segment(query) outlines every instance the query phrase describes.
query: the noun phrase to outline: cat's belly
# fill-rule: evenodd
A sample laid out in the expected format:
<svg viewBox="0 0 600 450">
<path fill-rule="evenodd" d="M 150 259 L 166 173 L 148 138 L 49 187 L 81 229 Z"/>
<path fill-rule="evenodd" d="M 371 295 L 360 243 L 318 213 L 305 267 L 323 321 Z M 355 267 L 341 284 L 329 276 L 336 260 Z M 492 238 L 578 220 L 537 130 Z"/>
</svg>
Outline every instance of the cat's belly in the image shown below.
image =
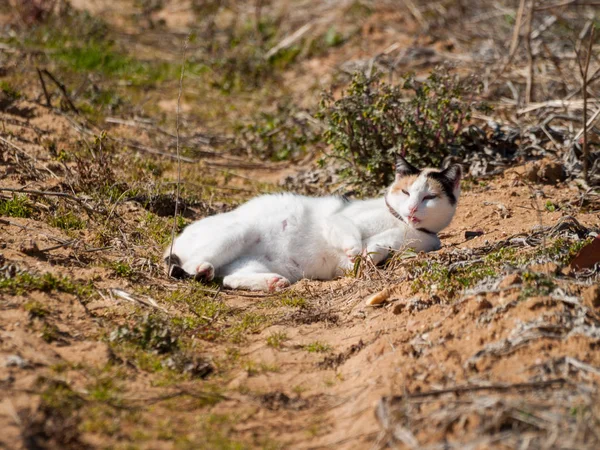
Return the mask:
<svg viewBox="0 0 600 450">
<path fill-rule="evenodd" d="M 330 247 L 322 235 L 318 224 L 306 217 L 298 217 L 292 214 L 286 215 L 279 215 L 263 222 L 260 241 L 249 250 L 250 255 L 258 258 L 275 273 L 279 273 L 293 282 L 303 278 L 321 279 L 325 280 L 334 278 L 340 272 L 339 267 L 345 256 L 341 252 Z"/>
<path fill-rule="evenodd" d="M 340 267 L 340 257 L 326 252 L 316 252 L 309 256 L 308 255 L 288 253 L 277 259 L 273 259 L 268 253 L 261 260 L 274 272 L 282 275 L 292 282 L 295 282 L 303 278 L 326 280 L 332 279 L 336 276 L 342 274 L 345 268 Z"/>
</svg>

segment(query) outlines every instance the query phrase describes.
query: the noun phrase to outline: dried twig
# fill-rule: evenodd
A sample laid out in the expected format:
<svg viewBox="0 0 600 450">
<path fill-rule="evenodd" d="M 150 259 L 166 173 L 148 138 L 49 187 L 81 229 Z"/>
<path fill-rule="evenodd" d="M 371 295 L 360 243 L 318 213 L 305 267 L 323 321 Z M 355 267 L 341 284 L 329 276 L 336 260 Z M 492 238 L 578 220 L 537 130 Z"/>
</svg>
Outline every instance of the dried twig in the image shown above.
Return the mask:
<svg viewBox="0 0 600 450">
<path fill-rule="evenodd" d="M 9 146 L 15 150 L 20 154 L 23 156 L 27 157 L 28 159 L 32 159 L 34 158 L 30 155 L 24 150 L 15 144 L 1 136 L 0 137 L 0 141 L 4 143 Z"/>
<path fill-rule="evenodd" d="M 38 68 L 36 68 L 42 89 L 46 99 L 46 103 L 49 108 L 53 107 L 52 106 L 50 96 L 47 90 L 46 86 L 41 70 Z"/>
<path fill-rule="evenodd" d="M 59 81 L 53 74 L 46 69 L 38 70 L 39 75 L 40 73 L 40 79 L 42 78 L 41 74 L 44 74 L 50 78 L 54 83 L 58 87 L 70 108 L 74 113 L 79 114 L 78 110 L 71 100 L 69 96 L 66 88 L 64 84 Z M 49 103 L 49 97 L 47 96 L 47 99 Z M 42 79 L 42 84 L 44 85 Z"/>
<path fill-rule="evenodd" d="M 293 33 L 285 38 L 276 45 L 269 50 L 265 55 L 265 59 L 269 59 L 270 57 L 274 55 L 281 50 L 290 46 L 300 39 L 312 28 L 314 24 L 313 22 L 309 22 L 301 27 Z"/>
<path fill-rule="evenodd" d="M 534 13 L 535 4 L 535 0 L 532 0 L 528 14 L 527 23 L 527 35 L 525 41 L 525 47 L 527 52 L 528 66 L 528 72 L 526 88 L 526 102 L 529 104 L 533 100 L 534 82 L 534 66 L 533 68 L 534 59 L 531 46 L 532 36 L 532 25 Z"/>
<path fill-rule="evenodd" d="M 0 187 L 0 191 L 8 192 L 29 194 L 43 196 L 50 196 L 67 198 L 75 201 L 81 205 L 87 211 L 93 213 L 97 213 L 100 212 L 88 206 L 85 202 L 85 200 L 77 196 L 62 192 L 43 191 L 37 190 L 24 189 L 10 188 L 4 188 Z"/>
<path fill-rule="evenodd" d="M 600 2 L 587 1 L 571 0 L 566 0 L 560 2 L 548 5 L 542 5 L 535 8 L 537 12 L 538 11 L 547 10 L 561 7 L 570 6 L 600 6 Z"/>
<path fill-rule="evenodd" d="M 493 79 L 489 83 L 490 86 L 497 82 L 502 76 L 512 62 L 516 54 L 516 51 L 518 47 L 521 25 L 525 7 L 525 0 L 520 0 L 519 6 L 513 31 L 513 35 L 509 52 L 507 59 L 500 70 Z"/>
<path fill-rule="evenodd" d="M 150 297 L 143 298 L 139 296 L 135 296 L 127 292 L 117 288 L 113 288 L 108 290 L 109 294 L 130 302 L 134 303 L 138 303 L 145 306 L 154 308 L 159 310 L 167 314 L 170 314 L 167 310 L 158 304 L 155 300 Z"/>
<path fill-rule="evenodd" d="M 583 130 L 583 146 L 582 144 L 583 152 L 583 177 L 587 184 L 589 181 L 588 173 L 589 167 L 589 157 L 588 136 L 587 132 L 588 128 L 587 111 L 587 107 L 588 93 L 587 89 L 588 85 L 588 73 L 594 39 L 595 28 L 592 24 L 588 45 L 586 58 L 582 67 L 580 57 L 576 58 L 580 68 L 580 72 L 582 79 L 583 109 L 583 121 L 584 125 Z"/>
<path fill-rule="evenodd" d="M 499 391 L 503 392 L 517 390 L 538 389 L 542 389 L 559 385 L 568 384 L 567 380 L 563 378 L 559 378 L 536 382 L 512 383 L 501 383 L 486 385 L 475 385 L 457 386 L 449 388 L 419 392 L 411 394 L 402 395 L 387 397 L 383 397 L 381 401 L 388 401 L 392 403 L 402 402 L 406 399 L 412 399 L 421 398 L 451 394 L 458 394 L 470 392 L 489 391 Z"/>
<path fill-rule="evenodd" d="M 179 202 L 181 187 L 181 167 L 179 134 L 180 130 L 180 107 L 183 88 L 183 82 L 185 70 L 186 54 L 190 36 L 188 35 L 184 42 L 182 54 L 182 60 L 178 94 L 176 114 L 176 152 L 178 164 L 177 167 L 177 178 L 176 197 L 171 238 L 171 242 L 169 250 L 169 255 L 167 263 L 167 267 L 170 272 L 173 249 L 177 224 L 177 220 L 179 207 Z"/>
</svg>

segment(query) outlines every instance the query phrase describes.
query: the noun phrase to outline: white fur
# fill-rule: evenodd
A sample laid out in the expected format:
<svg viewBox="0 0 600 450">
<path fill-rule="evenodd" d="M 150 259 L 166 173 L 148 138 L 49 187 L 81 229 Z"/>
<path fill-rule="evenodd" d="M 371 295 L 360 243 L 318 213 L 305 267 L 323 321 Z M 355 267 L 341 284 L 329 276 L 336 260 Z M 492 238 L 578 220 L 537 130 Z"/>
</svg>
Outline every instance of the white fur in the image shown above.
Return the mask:
<svg viewBox="0 0 600 450">
<path fill-rule="evenodd" d="M 394 217 L 387 208 L 384 198 L 350 202 L 338 197 L 314 198 L 290 194 L 273 194 L 254 198 L 233 211 L 202 219 L 188 226 L 173 243 L 173 254 L 179 257 L 183 270 L 192 275 L 201 274 L 206 280 L 216 276 L 223 277 L 224 287 L 257 290 L 274 290 L 282 288 L 303 278 L 326 280 L 339 276 L 352 267 L 357 255 L 368 254 L 376 264 L 383 261 L 392 250 L 410 247 L 418 251 L 429 251 L 441 248 L 438 236 L 420 231 Z M 416 208 L 412 215 L 422 221 L 415 226 L 437 233 L 450 223 L 456 207 L 444 197 L 422 201 L 429 190 L 424 171 L 411 186 L 409 198 L 400 192 L 388 193 L 388 203 L 408 222 L 411 206 Z M 169 247 L 164 256 L 169 255 Z M 458 186 L 455 194 L 458 198 Z"/>
</svg>

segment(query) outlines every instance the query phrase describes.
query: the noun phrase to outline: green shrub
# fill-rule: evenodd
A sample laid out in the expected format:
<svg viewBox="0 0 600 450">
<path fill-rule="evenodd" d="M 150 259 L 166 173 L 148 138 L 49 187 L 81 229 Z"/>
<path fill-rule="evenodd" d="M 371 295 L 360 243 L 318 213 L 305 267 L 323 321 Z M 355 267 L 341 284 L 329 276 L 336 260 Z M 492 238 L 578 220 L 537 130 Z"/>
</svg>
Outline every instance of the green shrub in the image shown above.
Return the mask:
<svg viewBox="0 0 600 450">
<path fill-rule="evenodd" d="M 324 121 L 327 128 L 324 134 L 326 142 L 331 145 L 331 151 L 320 163 L 333 159 L 340 161 L 342 166 L 340 176 L 365 190 L 372 190 L 389 184 L 393 181 L 396 155 L 401 154 L 410 162 L 420 167 L 428 165 L 438 166 L 446 156 L 464 154 L 462 130 L 471 117 L 472 108 L 487 109 L 486 104 L 472 100 L 480 85 L 471 78 L 461 80 L 444 69 L 437 69 L 423 82 L 417 81 L 413 75 L 406 75 L 400 85 L 393 85 L 383 82 L 379 73 L 368 79 L 361 73 L 355 74 L 347 91 L 340 99 L 335 100 L 331 94 L 324 94 L 317 117 Z"/>
<path fill-rule="evenodd" d="M 274 114 L 262 112 L 256 117 L 254 122 L 242 128 L 238 140 L 238 144 L 253 154 L 265 160 L 279 161 L 299 158 L 305 155 L 309 147 L 320 141 L 320 134 L 309 120 L 308 115 L 302 115 L 289 105 L 279 104 Z"/>
</svg>

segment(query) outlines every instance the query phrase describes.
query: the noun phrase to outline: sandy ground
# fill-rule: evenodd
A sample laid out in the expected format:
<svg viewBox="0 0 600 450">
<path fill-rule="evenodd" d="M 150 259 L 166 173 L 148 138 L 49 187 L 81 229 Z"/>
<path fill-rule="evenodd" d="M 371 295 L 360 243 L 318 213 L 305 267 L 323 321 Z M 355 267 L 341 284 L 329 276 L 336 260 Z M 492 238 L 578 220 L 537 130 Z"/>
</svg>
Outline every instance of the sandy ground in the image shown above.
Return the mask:
<svg viewBox="0 0 600 450">
<path fill-rule="evenodd" d="M 141 89 L 134 112 L 119 123 L 88 120 L 58 107 L 60 94 L 54 93 L 54 108 L 47 108 L 33 67 L 20 58 L 11 68 L 23 77 L 24 95 L 0 110 L 0 205 L 13 205 L 0 218 L 0 447 L 9 449 L 56 448 L 238 449 L 243 448 L 355 449 L 372 448 L 599 448 L 600 440 L 598 389 L 600 382 L 600 299 L 598 271 L 573 272 L 569 265 L 582 245 L 592 240 L 600 228 L 600 196 L 574 180 L 549 184 L 527 180 L 528 167 L 522 159 L 498 176 L 463 180 L 458 209 L 452 224 L 441 233 L 442 250 L 428 254 L 402 255 L 384 268 L 364 264 L 360 272 L 332 281 L 303 280 L 283 292 L 266 294 L 232 291 L 167 278 L 160 258 L 171 233 L 175 166 L 173 158 L 174 140 L 170 128 L 178 85 L 172 79 Z M 413 45 L 433 60 L 464 45 L 422 35 L 419 20 L 383 1 L 356 31 L 357 40 L 301 62 L 283 74 L 285 94 L 302 106 L 314 105 L 321 86 L 340 91 L 339 68 L 349 62 L 366 65 L 374 54 L 384 59 L 402 47 Z M 183 224 L 229 209 L 259 193 L 278 190 L 282 179 L 315 166 L 312 154 L 301 163 L 269 163 L 238 156 L 212 154 L 211 144 L 183 141 L 202 156 L 183 166 Z M 210 97 L 212 111 L 202 111 L 204 90 L 192 77 L 182 113 L 184 132 L 210 135 L 211 126 L 254 107 L 249 94 Z M 138 53 L 178 61 L 178 54 L 158 44 L 156 31 L 135 37 L 138 6 L 126 1 L 118 11 L 109 1 L 75 1 L 71 4 L 106 19 Z M 150 21 L 166 20 L 164 27 L 178 36 L 188 32 L 191 3 L 176 1 L 143 19 Z M 318 29 L 327 30 L 352 3 L 338 9 L 298 6 Z M 386 301 L 376 306 L 365 305 L 367 297 L 385 290 Z M 285 23 L 291 33 L 304 23 L 290 12 Z M 273 106 L 267 89 L 258 94 L 260 105 Z M 85 77 L 77 72 L 69 82 L 76 86 Z M 417 73 L 432 66 L 416 61 Z M 101 129 L 107 131 L 107 140 L 98 139 Z M 94 74 L 85 83 L 100 83 Z M 291 8 L 286 1 L 276 7 Z"/>
</svg>

